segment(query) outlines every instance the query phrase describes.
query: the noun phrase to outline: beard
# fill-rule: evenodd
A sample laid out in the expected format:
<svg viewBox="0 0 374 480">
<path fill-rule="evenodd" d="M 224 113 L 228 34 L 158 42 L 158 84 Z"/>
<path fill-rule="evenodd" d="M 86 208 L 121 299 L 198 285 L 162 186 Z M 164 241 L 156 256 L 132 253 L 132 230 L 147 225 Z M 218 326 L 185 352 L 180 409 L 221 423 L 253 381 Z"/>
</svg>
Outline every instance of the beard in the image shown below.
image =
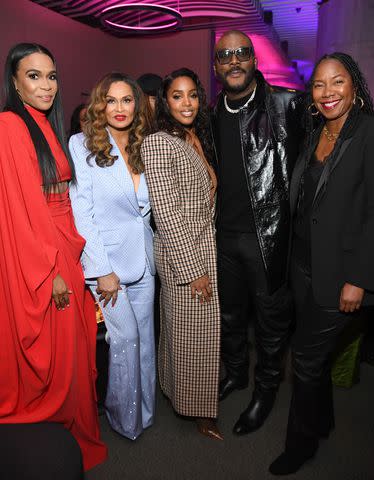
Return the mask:
<svg viewBox="0 0 374 480">
<path fill-rule="evenodd" d="M 241 93 L 247 89 L 253 80 L 255 76 L 255 67 L 245 71 L 242 67 L 237 66 L 232 68 L 228 71 L 221 74 L 219 74 L 219 78 L 223 86 L 225 91 L 229 93 L 234 93 L 236 94 Z M 227 79 L 230 74 L 236 71 L 244 72 L 245 76 L 241 84 L 231 85 Z"/>
</svg>

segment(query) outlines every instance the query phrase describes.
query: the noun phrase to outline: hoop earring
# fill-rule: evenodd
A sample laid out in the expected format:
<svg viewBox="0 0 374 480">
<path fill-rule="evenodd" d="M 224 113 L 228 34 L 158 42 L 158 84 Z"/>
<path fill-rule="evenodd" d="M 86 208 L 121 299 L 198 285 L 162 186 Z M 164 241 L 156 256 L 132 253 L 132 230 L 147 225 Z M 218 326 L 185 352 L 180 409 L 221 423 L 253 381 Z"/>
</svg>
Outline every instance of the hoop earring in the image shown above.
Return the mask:
<svg viewBox="0 0 374 480">
<path fill-rule="evenodd" d="M 361 110 L 364 106 L 364 100 L 362 99 L 363 98 L 357 95 L 356 94 L 353 100 L 353 104 L 356 105 L 356 98 L 360 100 L 361 104 L 360 108 Z"/>
<path fill-rule="evenodd" d="M 316 116 L 319 115 L 319 111 L 316 108 L 314 104 L 315 103 L 313 103 L 309 105 L 307 109 L 312 116 Z M 312 108 L 313 107 L 316 109 L 313 113 Z"/>
</svg>

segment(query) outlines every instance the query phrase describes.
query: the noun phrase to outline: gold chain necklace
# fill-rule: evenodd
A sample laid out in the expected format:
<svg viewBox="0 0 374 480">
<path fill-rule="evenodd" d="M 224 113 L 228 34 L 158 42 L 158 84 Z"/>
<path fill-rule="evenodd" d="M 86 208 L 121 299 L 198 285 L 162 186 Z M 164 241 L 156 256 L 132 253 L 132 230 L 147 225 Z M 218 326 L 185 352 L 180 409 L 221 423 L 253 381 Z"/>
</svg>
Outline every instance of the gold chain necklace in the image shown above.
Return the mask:
<svg viewBox="0 0 374 480">
<path fill-rule="evenodd" d="M 323 128 L 323 131 L 328 140 L 328 141 L 333 142 L 339 137 L 339 133 L 332 133 L 327 129 L 326 124 Z"/>
</svg>

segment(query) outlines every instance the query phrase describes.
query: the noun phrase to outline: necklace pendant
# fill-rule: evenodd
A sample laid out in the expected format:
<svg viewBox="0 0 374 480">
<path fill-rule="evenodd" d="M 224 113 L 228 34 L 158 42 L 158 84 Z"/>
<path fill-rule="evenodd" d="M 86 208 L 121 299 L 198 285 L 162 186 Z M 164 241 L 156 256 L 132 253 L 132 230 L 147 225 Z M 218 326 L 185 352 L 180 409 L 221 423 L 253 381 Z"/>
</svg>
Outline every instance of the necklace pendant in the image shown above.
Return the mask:
<svg viewBox="0 0 374 480">
<path fill-rule="evenodd" d="M 237 109 L 233 109 L 228 106 L 227 99 L 227 95 L 224 95 L 224 105 L 226 109 L 229 113 L 236 114 L 240 112 L 243 109 L 248 106 L 250 102 L 254 99 L 257 87 L 257 85 L 256 85 L 250 97 L 244 105 Z"/>
<path fill-rule="evenodd" d="M 339 133 L 332 133 L 327 129 L 326 124 L 323 128 L 323 132 L 327 138 L 329 142 L 335 142 L 339 136 Z"/>
</svg>

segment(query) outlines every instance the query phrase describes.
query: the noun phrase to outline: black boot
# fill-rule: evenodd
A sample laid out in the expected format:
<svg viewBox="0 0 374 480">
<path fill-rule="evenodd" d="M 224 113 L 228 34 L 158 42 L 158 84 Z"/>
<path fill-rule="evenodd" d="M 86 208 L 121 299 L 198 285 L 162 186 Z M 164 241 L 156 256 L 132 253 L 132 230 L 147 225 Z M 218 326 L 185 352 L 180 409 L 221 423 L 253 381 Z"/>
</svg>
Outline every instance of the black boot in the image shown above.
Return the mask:
<svg viewBox="0 0 374 480">
<path fill-rule="evenodd" d="M 244 389 L 248 387 L 248 379 L 243 379 L 238 377 L 234 377 L 226 376 L 226 377 L 222 379 L 219 385 L 219 399 L 220 401 L 224 399 L 229 395 L 235 390 L 240 390 Z"/>
<path fill-rule="evenodd" d="M 297 472 L 306 462 L 314 457 L 318 449 L 318 441 L 316 440 L 314 441 L 311 439 L 308 445 L 304 445 L 302 441 L 300 445 L 296 448 L 292 449 L 288 449 L 284 452 L 274 461 L 272 463 L 269 468 L 270 473 L 277 476 L 286 475 L 292 474 Z"/>
<path fill-rule="evenodd" d="M 255 389 L 250 403 L 246 410 L 241 414 L 233 429 L 233 432 L 238 435 L 244 435 L 254 431 L 260 428 L 272 410 L 276 397 L 277 389 L 263 390 L 257 387 Z"/>
</svg>

